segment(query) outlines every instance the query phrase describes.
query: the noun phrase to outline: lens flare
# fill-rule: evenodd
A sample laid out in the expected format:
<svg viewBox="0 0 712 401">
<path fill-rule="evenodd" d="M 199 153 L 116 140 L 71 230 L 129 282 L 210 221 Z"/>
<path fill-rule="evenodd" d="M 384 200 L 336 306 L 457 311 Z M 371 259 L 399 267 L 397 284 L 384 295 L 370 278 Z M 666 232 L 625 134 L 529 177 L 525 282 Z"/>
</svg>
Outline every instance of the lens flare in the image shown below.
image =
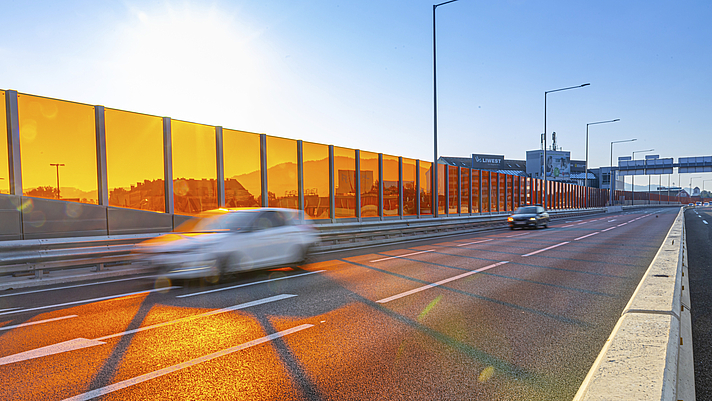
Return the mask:
<svg viewBox="0 0 712 401">
<path fill-rule="evenodd" d="M 439 303 L 442 298 L 442 295 L 438 295 L 434 300 L 430 302 L 422 312 L 418 315 L 417 320 L 420 322 L 430 311 L 433 307 Z"/>
<path fill-rule="evenodd" d="M 154 288 L 157 289 L 166 289 L 163 291 L 159 291 L 162 292 L 168 292 L 167 288 L 171 287 L 171 280 L 168 278 L 164 276 L 159 276 L 161 277 L 157 277 L 154 283 Z"/>
<path fill-rule="evenodd" d="M 489 366 L 484 369 L 483 369 L 478 378 L 478 382 L 483 383 L 487 381 L 493 376 L 495 372 L 495 368 L 493 366 Z"/>
<path fill-rule="evenodd" d="M 68 202 L 65 207 L 65 213 L 68 217 L 75 218 L 79 217 L 82 213 L 83 206 L 79 203 L 72 202 Z"/>
</svg>

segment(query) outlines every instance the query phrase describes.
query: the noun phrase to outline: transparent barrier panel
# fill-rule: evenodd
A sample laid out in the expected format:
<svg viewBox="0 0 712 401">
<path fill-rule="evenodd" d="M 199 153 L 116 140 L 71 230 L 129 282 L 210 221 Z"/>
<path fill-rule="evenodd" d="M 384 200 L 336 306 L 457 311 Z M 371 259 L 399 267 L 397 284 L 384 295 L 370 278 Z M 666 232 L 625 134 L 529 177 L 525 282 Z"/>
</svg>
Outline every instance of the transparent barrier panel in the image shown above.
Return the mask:
<svg viewBox="0 0 712 401">
<path fill-rule="evenodd" d="M 194 215 L 203 211 L 217 208 L 217 173 L 215 128 L 211 126 L 175 120 L 171 120 L 171 125 L 174 210 L 176 214 Z"/>
<path fill-rule="evenodd" d="M 459 188 L 458 167 L 454 166 L 448 166 L 448 214 L 456 214 L 459 212 L 458 209 L 459 204 L 458 199 Z"/>
<path fill-rule="evenodd" d="M 490 171 L 482 171 L 482 189 L 481 193 L 482 203 L 482 212 L 491 212 L 490 205 Z"/>
<path fill-rule="evenodd" d="M 356 217 L 356 207 L 355 162 L 355 150 L 346 148 L 338 147 L 334 146 L 334 162 L 335 204 L 335 218 L 351 218 Z"/>
<path fill-rule="evenodd" d="M 498 211 L 503 211 L 507 210 L 506 208 L 507 194 L 506 185 L 507 185 L 505 176 L 507 175 L 499 173 L 499 207 Z"/>
<path fill-rule="evenodd" d="M 329 147 L 325 145 L 307 142 L 302 142 L 303 162 L 304 198 L 306 216 L 316 219 L 326 219 L 330 218 L 330 188 L 329 165 Z"/>
<path fill-rule="evenodd" d="M 514 188 L 513 181 L 514 177 L 510 175 L 506 175 L 506 210 L 508 211 L 512 211 L 513 209 L 513 197 L 514 191 L 513 193 Z"/>
<path fill-rule="evenodd" d="M 365 151 L 360 151 L 360 185 L 361 207 L 361 217 L 379 217 L 379 163 L 378 154 Z M 397 205 L 396 207 L 396 215 L 397 213 Z"/>
<path fill-rule="evenodd" d="M 267 170 L 268 204 L 271 207 L 278 207 L 283 208 L 298 209 L 298 193 L 297 140 L 268 136 L 266 137 L 267 159 Z"/>
<path fill-rule="evenodd" d="M 384 216 L 399 216 L 399 204 L 400 200 L 399 191 L 399 176 L 400 172 L 399 165 L 399 158 L 395 156 L 383 155 L 383 198 L 383 212 Z"/>
<path fill-rule="evenodd" d="M 408 216 L 417 215 L 416 204 L 416 160 L 407 158 L 402 158 L 402 165 L 403 173 L 402 171 L 403 180 L 402 184 L 403 190 L 403 215 Z"/>
<path fill-rule="evenodd" d="M 110 206 L 165 212 L 164 158 L 163 149 L 163 119 L 159 117 L 106 108 L 105 115 L 106 151 L 107 177 Z"/>
<path fill-rule="evenodd" d="M 426 216 L 428 215 L 432 215 L 432 187 L 433 181 L 432 166 L 432 162 L 422 161 L 419 161 L 419 181 L 420 186 L 418 190 L 420 198 L 420 215 Z"/>
<path fill-rule="evenodd" d="M 93 106 L 22 94 L 18 94 L 18 104 L 23 192 L 27 196 L 97 204 L 98 197 L 97 186 L 98 185 L 96 155 L 95 112 Z"/>
<path fill-rule="evenodd" d="M 0 140 L 0 194 L 9 194 L 10 192 L 9 164 L 8 141 L 6 140 Z M 2 127 L 2 132 L 7 136 L 7 129 L 6 112 L 0 112 L 0 127 Z M 0 91 L 0 103 L 5 109 L 6 102 L 5 91 Z"/>
<path fill-rule="evenodd" d="M 469 206 L 470 192 L 470 169 L 466 168 L 460 167 L 461 179 L 460 181 L 461 197 L 460 207 L 461 213 L 470 213 Z"/>
<path fill-rule="evenodd" d="M 223 158 L 225 189 L 225 207 L 257 207 L 261 205 L 259 201 L 262 192 L 261 187 L 260 154 L 260 134 L 228 129 L 223 129 Z"/>
<path fill-rule="evenodd" d="M 438 215 L 440 216 L 445 214 L 448 199 L 445 198 L 446 192 L 446 171 L 447 165 L 437 164 L 438 180 L 438 186 L 437 190 L 438 202 Z"/>
<path fill-rule="evenodd" d="M 481 192 L 479 188 L 480 178 L 479 176 L 481 171 L 477 170 L 472 170 L 471 188 L 472 198 L 472 213 L 480 213 L 479 205 L 480 197 Z"/>
</svg>

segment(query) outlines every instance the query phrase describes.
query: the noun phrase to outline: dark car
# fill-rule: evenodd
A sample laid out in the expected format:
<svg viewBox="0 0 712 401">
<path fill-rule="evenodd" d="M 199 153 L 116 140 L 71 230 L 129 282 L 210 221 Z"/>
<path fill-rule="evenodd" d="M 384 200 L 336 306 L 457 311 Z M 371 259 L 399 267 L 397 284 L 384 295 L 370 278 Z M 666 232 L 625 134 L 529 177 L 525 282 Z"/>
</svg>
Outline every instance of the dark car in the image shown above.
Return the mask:
<svg viewBox="0 0 712 401">
<path fill-rule="evenodd" d="M 545 228 L 548 226 L 549 220 L 549 215 L 543 207 L 539 205 L 526 205 L 518 208 L 513 214 L 508 217 L 508 223 L 511 230 L 517 227 L 530 227 L 537 228 L 541 226 Z"/>
</svg>

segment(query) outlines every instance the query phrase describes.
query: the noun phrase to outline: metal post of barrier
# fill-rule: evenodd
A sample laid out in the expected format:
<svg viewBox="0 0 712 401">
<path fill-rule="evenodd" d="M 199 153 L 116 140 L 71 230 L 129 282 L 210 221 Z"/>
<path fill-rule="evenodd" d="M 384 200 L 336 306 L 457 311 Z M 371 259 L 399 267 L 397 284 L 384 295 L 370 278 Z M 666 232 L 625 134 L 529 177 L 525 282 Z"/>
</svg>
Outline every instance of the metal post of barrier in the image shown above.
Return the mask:
<svg viewBox="0 0 712 401">
<path fill-rule="evenodd" d="M 399 215 L 400 219 L 404 219 L 404 201 L 403 178 L 403 157 L 399 157 L 399 182 L 398 186 L 399 190 Z M 382 162 L 382 156 L 381 159 Z"/>
<path fill-rule="evenodd" d="M 268 187 L 267 162 L 267 147 L 266 134 L 260 134 L 260 167 L 261 189 L 261 207 L 268 207 L 269 205 Z"/>
<path fill-rule="evenodd" d="M 417 218 L 420 218 L 421 212 L 421 201 L 420 197 L 421 191 L 420 165 L 420 160 L 416 159 L 415 163 L 416 163 L 416 177 L 415 190 L 415 202 L 416 214 Z"/>
<path fill-rule="evenodd" d="M 172 214 L 174 213 L 173 182 L 172 148 L 172 142 L 171 117 L 163 117 L 162 121 L 163 125 L 163 142 L 164 164 L 164 185 L 165 213 Z"/>
<path fill-rule="evenodd" d="M 216 150 L 217 172 L 217 180 L 216 184 L 217 188 L 217 198 L 219 207 L 225 207 L 226 203 L 225 192 L 224 160 L 223 133 L 223 129 L 220 125 L 215 127 L 216 141 Z"/>
<path fill-rule="evenodd" d="M 303 221 L 306 217 L 305 210 L 304 187 L 303 149 L 303 141 L 298 139 L 297 144 L 297 169 L 298 191 L 298 208 L 301 212 L 300 214 Z"/>
<path fill-rule="evenodd" d="M 336 205 L 335 200 L 335 174 L 334 151 L 334 145 L 328 145 L 329 153 L 329 191 L 330 219 L 332 223 L 335 223 L 335 209 Z"/>
</svg>

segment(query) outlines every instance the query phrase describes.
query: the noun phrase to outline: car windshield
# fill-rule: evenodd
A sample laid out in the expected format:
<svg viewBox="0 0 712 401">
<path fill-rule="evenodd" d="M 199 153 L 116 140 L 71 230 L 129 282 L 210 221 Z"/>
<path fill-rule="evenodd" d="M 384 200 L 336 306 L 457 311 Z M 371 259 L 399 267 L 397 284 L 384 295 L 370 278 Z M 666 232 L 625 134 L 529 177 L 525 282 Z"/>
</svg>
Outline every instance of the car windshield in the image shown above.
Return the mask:
<svg viewBox="0 0 712 401">
<path fill-rule="evenodd" d="M 521 207 L 517 209 L 515 213 L 518 214 L 535 214 L 537 211 L 537 207 L 535 206 L 527 206 L 525 207 Z"/>
<path fill-rule="evenodd" d="M 239 230 L 250 226 L 256 215 L 254 212 L 232 212 L 228 213 L 223 213 L 198 216 L 185 222 L 176 228 L 173 232 L 211 232 L 222 231 Z"/>
</svg>

